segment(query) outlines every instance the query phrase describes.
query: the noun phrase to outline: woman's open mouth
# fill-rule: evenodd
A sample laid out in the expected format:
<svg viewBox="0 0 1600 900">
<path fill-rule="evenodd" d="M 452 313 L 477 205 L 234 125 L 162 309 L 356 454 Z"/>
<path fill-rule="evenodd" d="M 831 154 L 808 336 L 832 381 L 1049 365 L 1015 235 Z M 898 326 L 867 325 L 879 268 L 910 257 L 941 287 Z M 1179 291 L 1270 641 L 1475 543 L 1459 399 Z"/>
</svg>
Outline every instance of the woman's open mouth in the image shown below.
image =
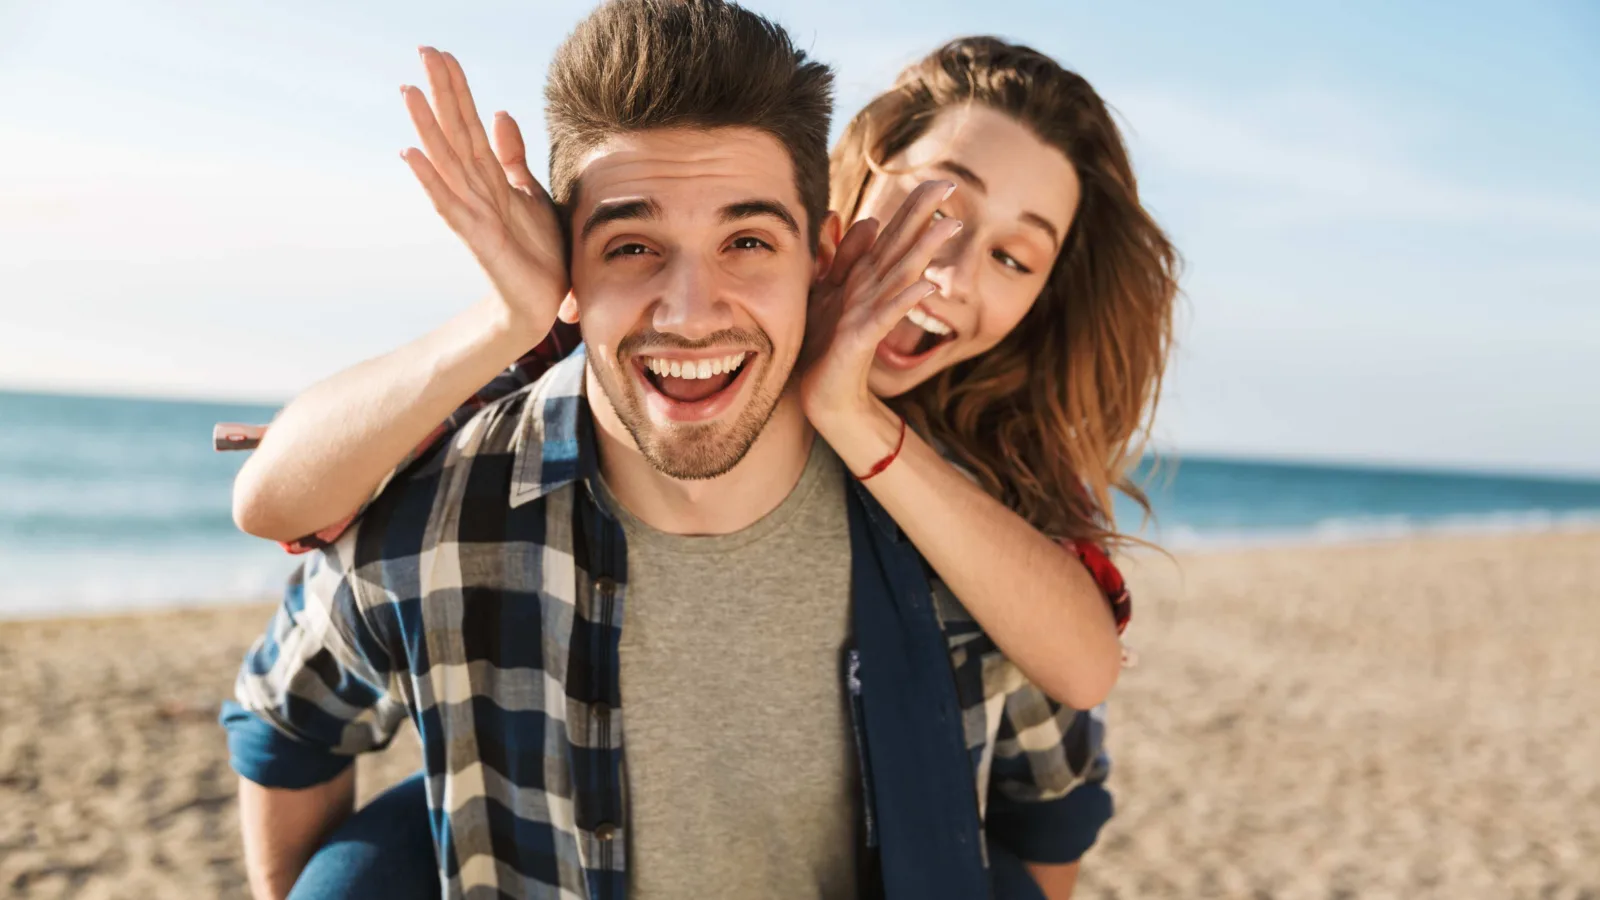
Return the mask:
<svg viewBox="0 0 1600 900">
<path fill-rule="evenodd" d="M 877 350 L 877 360 L 892 368 L 908 369 L 920 364 L 941 346 L 955 339 L 958 335 L 951 325 L 928 312 L 919 305 L 911 310 L 879 344 Z"/>
<path fill-rule="evenodd" d="M 737 395 L 756 354 L 748 350 L 711 356 L 700 354 L 640 356 L 632 360 L 646 389 L 647 403 L 666 418 L 680 421 L 698 421 L 714 418 L 726 409 Z"/>
</svg>

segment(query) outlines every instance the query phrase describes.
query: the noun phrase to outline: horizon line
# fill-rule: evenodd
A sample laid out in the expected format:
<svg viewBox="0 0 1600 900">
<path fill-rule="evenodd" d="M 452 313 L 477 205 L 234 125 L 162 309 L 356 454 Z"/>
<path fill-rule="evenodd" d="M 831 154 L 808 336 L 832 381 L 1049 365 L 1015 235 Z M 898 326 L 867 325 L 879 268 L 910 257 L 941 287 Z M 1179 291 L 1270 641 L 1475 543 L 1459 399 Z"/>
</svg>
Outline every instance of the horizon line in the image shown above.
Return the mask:
<svg viewBox="0 0 1600 900">
<path fill-rule="evenodd" d="M 1244 451 L 1233 449 L 1199 446 L 1186 449 L 1174 444 L 1153 441 L 1143 452 L 1141 466 L 1154 459 L 1156 478 L 1174 467 L 1180 470 L 1186 461 L 1214 462 L 1313 467 L 1346 470 L 1383 471 L 1404 474 L 1448 474 L 1485 477 L 1507 477 L 1600 484 L 1600 468 L 1590 470 L 1502 463 L 1473 463 L 1376 456 L 1368 454 L 1308 454 L 1265 449 Z M 236 394 L 226 395 L 185 392 L 157 393 L 64 387 L 19 386 L 0 382 L 0 394 L 22 395 L 90 400 L 125 400 L 176 404 L 243 405 L 280 409 L 290 401 Z"/>
</svg>

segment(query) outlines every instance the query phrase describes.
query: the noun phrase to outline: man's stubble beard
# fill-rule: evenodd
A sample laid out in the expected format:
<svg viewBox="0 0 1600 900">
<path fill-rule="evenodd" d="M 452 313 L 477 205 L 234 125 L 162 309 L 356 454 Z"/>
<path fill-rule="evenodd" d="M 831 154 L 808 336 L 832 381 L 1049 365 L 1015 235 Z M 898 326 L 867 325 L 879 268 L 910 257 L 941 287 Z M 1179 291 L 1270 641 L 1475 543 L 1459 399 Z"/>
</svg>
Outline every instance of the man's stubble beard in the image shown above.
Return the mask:
<svg viewBox="0 0 1600 900">
<path fill-rule="evenodd" d="M 627 364 L 618 359 L 598 365 L 592 356 L 588 363 L 617 416 L 648 463 L 659 472 L 677 480 L 701 480 L 715 478 L 730 471 L 743 459 L 774 413 L 795 362 L 791 360 L 782 379 L 774 379 L 776 364 L 768 342 L 768 351 L 757 355 L 763 362 L 763 371 L 743 373 L 752 381 L 750 398 L 732 424 L 677 424 L 661 430 L 648 417 L 640 391 L 627 389 L 616 381 L 619 374 L 631 386 L 623 370 Z"/>
</svg>

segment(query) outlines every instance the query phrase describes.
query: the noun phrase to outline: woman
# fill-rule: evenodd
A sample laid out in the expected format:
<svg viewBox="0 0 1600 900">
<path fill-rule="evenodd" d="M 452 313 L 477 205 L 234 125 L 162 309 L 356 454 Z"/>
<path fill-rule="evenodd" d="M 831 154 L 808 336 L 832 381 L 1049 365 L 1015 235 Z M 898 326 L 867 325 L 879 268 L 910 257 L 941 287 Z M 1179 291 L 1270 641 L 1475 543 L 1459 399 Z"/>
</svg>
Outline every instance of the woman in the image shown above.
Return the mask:
<svg viewBox="0 0 1600 900">
<path fill-rule="evenodd" d="M 1086 561 L 1105 584 L 1121 587 L 1096 547 L 1120 540 L 1110 511 L 1113 487 L 1144 501 L 1127 476 L 1156 400 L 1169 345 L 1176 280 L 1176 252 L 1140 205 L 1124 146 L 1104 105 L 1085 81 L 1033 50 L 986 38 L 953 41 L 909 68 L 850 123 L 832 157 L 832 206 L 853 225 L 830 224 L 838 253 L 815 295 L 800 396 L 810 421 L 891 514 L 998 649 L 1045 694 L 1078 710 L 1094 706 L 1109 692 L 1120 660 L 1115 626 Z M 286 410 L 236 484 L 235 516 L 246 531 L 282 541 L 357 506 L 454 405 L 483 380 L 484 352 L 450 360 L 433 336 L 315 387 Z M 458 111 L 477 120 L 459 67 L 449 56 L 424 51 L 439 117 Z M 497 156 L 512 184 L 537 197 L 513 121 L 496 119 Z M 475 406 L 528 380 L 568 336 L 557 330 L 534 358 L 480 393 Z M 405 96 L 424 143 L 440 144 L 440 127 L 418 91 Z M 406 158 L 438 205 L 449 203 L 423 153 L 408 150 Z M 1041 889 L 1054 898 L 1070 892 L 1071 872 L 1030 867 Z M 411 393 L 393 385 L 424 358 L 434 367 Z M 310 881 L 353 868 L 313 863 Z M 352 828 L 371 827 L 374 816 L 358 816 Z"/>
</svg>

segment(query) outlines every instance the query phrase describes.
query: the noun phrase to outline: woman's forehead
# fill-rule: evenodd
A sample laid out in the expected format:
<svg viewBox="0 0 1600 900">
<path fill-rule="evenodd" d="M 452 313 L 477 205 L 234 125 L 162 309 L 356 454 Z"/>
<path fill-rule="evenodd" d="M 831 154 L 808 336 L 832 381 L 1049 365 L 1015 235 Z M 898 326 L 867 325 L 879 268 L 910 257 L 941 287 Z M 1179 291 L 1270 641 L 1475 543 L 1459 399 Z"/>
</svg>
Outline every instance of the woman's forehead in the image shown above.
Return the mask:
<svg viewBox="0 0 1600 900">
<path fill-rule="evenodd" d="M 890 167 L 896 170 L 908 170 L 903 177 L 917 182 L 931 178 L 953 178 L 962 190 L 980 195 L 987 204 L 1009 216 L 1021 217 L 1030 212 L 1048 221 L 1063 233 L 1077 207 L 1081 187 L 1073 166 L 1062 151 L 1038 138 L 1030 129 L 1008 115 L 983 105 L 950 107 L 937 114 L 926 132 L 909 146 Z"/>
</svg>

